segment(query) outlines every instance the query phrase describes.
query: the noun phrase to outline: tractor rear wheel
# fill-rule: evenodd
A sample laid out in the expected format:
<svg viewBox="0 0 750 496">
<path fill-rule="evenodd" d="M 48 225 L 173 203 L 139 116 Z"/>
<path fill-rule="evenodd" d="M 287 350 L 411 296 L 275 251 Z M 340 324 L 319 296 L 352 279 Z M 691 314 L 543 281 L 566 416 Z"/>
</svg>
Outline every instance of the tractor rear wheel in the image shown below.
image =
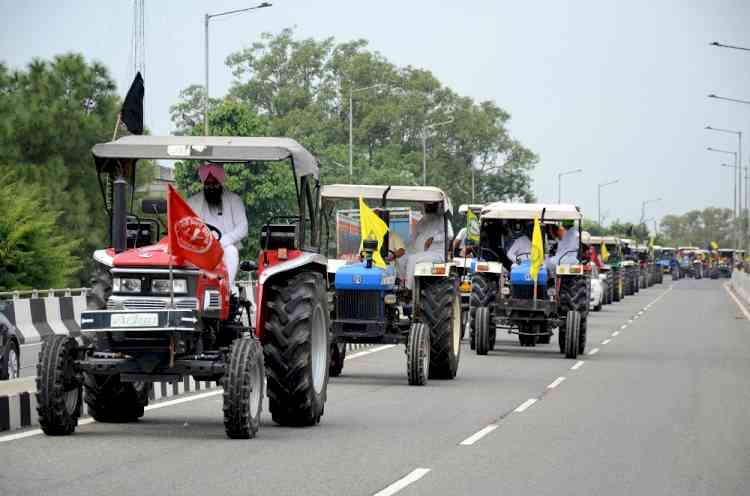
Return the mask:
<svg viewBox="0 0 750 496">
<path fill-rule="evenodd" d="M 476 308 L 475 319 L 475 328 L 476 350 L 477 355 L 487 355 L 490 348 L 490 329 L 491 325 L 489 313 L 489 308 L 484 306 Z"/>
<path fill-rule="evenodd" d="M 621 300 L 622 278 L 622 272 L 618 270 L 619 271 L 613 271 L 613 285 L 612 302 L 618 302 Z"/>
<path fill-rule="evenodd" d="M 40 426 L 46 435 L 69 435 L 75 431 L 81 411 L 82 388 L 80 378 L 74 368 L 74 362 L 77 357 L 78 349 L 77 342 L 72 337 L 61 335 L 52 335 L 43 342 L 37 366 L 36 389 L 37 409 Z"/>
<path fill-rule="evenodd" d="M 143 383 L 125 383 L 120 381 L 119 374 L 109 375 L 99 375 L 87 373 L 84 376 L 84 399 L 88 409 L 88 413 L 98 422 L 122 423 L 135 421 L 144 415 L 144 408 L 148 403 L 148 387 Z"/>
<path fill-rule="evenodd" d="M 316 272 L 304 271 L 287 280 L 272 281 L 268 289 L 266 307 L 264 356 L 270 411 L 275 423 L 290 426 L 305 426 L 318 424 L 323 414 L 328 382 L 329 352 L 329 316 L 324 277 Z"/>
<path fill-rule="evenodd" d="M 476 308 L 489 306 L 491 302 L 495 299 L 497 291 L 497 279 L 477 272 L 472 279 L 472 290 L 470 302 L 470 323 L 471 327 L 470 336 L 470 348 L 475 350 L 475 336 L 476 334 L 475 319 Z"/>
<path fill-rule="evenodd" d="M 255 437 L 260 425 L 260 420 L 262 407 L 264 375 L 263 350 L 258 340 L 254 336 L 235 339 L 232 344 L 226 371 L 222 381 L 223 389 L 223 413 L 225 430 L 227 435 L 230 439 L 249 439 Z"/>
<path fill-rule="evenodd" d="M 430 355 L 430 333 L 426 326 L 422 323 L 413 323 L 409 333 L 406 352 L 407 356 L 407 376 L 409 385 L 426 385 L 429 373 Z"/>
<path fill-rule="evenodd" d="M 429 379 L 453 379 L 456 375 L 460 357 L 461 312 L 460 305 L 460 298 L 455 279 L 433 279 L 427 278 L 420 281 L 420 313 L 430 332 L 430 356 Z"/>
</svg>

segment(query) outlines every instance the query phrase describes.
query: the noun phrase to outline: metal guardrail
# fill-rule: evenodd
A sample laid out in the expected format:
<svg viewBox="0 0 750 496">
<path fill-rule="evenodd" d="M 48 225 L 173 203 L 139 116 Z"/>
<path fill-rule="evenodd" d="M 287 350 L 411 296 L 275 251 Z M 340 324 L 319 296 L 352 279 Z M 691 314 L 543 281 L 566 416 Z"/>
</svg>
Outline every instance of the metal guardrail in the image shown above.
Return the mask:
<svg viewBox="0 0 750 496">
<path fill-rule="evenodd" d="M 41 295 L 61 297 L 67 297 L 75 295 L 81 295 L 85 296 L 91 288 L 82 287 L 84 288 L 31 289 L 29 290 L 20 290 L 0 292 L 0 299 L 5 299 L 38 298 L 43 297 Z"/>
</svg>

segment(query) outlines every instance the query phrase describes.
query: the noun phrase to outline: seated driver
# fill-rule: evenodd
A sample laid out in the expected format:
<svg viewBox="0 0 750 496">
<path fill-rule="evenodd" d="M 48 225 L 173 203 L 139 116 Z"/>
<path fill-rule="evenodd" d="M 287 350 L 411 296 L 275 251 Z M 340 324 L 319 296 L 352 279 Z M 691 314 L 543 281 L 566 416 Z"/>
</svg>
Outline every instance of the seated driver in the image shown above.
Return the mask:
<svg viewBox="0 0 750 496">
<path fill-rule="evenodd" d="M 511 267 L 529 259 L 531 252 L 531 242 L 529 237 L 527 234 L 529 223 L 525 221 L 515 220 L 510 222 L 509 228 L 510 230 L 512 242 L 506 252 L 507 257 L 511 260 Z"/>
<path fill-rule="evenodd" d="M 413 245 L 407 249 L 401 248 L 393 252 L 397 259 L 399 275 L 409 289 L 413 289 L 414 272 L 416 264 L 422 262 L 437 262 L 445 260 L 446 236 L 446 230 L 440 202 L 424 204 L 424 214 L 416 226 L 416 238 Z M 447 221 L 448 239 L 453 239 L 453 232 L 451 222 Z"/>
<path fill-rule="evenodd" d="M 188 203 L 193 210 L 204 222 L 217 228 L 222 233 L 220 242 L 224 252 L 223 260 L 227 270 L 232 293 L 236 294 L 235 281 L 239 265 L 239 250 L 241 246 L 241 240 L 247 236 L 248 227 L 245 208 L 241 198 L 236 194 L 224 189 L 225 173 L 223 165 L 214 163 L 205 163 L 198 169 L 198 174 L 203 186 L 203 191 L 189 198 Z"/>
<path fill-rule="evenodd" d="M 578 229 L 575 228 L 575 221 L 571 220 L 562 221 L 562 225 L 552 224 L 547 225 L 548 236 L 552 239 L 558 240 L 555 255 L 546 257 L 545 265 L 550 276 L 554 277 L 556 273 L 556 269 L 559 264 L 573 264 L 578 263 L 579 239 L 580 237 Z"/>
</svg>

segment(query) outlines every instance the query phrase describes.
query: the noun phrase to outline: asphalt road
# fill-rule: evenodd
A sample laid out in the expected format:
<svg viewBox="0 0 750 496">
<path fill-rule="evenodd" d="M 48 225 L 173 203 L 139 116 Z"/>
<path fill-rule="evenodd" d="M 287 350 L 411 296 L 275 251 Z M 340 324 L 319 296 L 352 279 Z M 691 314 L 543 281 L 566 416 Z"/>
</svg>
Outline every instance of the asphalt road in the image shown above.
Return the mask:
<svg viewBox="0 0 750 496">
<path fill-rule="evenodd" d="M 750 325 L 723 287 L 724 281 L 678 280 L 671 291 L 669 279 L 590 316 L 588 354 L 579 362 L 563 359 L 555 344 L 520 349 L 515 336 L 501 335 L 495 352 L 480 358 L 465 345 L 456 381 L 430 381 L 426 388 L 406 385 L 404 349 L 395 347 L 347 360 L 343 377 L 331 380 L 325 416 L 319 427 L 298 429 L 276 427 L 266 413 L 258 438 L 248 441 L 225 440 L 219 394 L 151 410 L 139 423 L 122 425 L 92 423 L 80 427 L 74 436 L 54 438 L 37 435 L 5 442 L 0 435 L 0 494 L 78 495 L 94 494 L 351 495 L 394 494 L 404 495 L 589 494 L 723 494 L 750 495 Z"/>
</svg>

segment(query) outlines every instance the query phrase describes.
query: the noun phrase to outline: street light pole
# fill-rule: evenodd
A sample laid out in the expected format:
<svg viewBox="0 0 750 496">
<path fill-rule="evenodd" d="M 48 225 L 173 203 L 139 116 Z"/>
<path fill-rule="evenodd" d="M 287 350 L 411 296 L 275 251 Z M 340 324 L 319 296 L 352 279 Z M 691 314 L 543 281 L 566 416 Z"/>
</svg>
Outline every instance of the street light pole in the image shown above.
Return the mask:
<svg viewBox="0 0 750 496">
<path fill-rule="evenodd" d="M 578 168 L 580 169 L 577 169 L 561 172 L 558 175 L 558 204 L 562 203 L 561 202 L 561 181 L 562 177 L 566 175 L 579 173 L 583 172 L 583 169 Z"/>
<path fill-rule="evenodd" d="M 451 118 L 447 120 L 442 122 L 441 122 L 428 125 L 422 128 L 422 143 L 423 153 L 422 168 L 423 182 L 423 186 L 426 186 L 426 151 L 427 131 L 434 128 L 452 123 L 455 119 Z"/>
<path fill-rule="evenodd" d="M 714 128 L 709 125 L 704 128 L 713 131 L 734 134 L 738 136 L 738 148 L 735 157 L 738 167 L 735 171 L 735 197 L 737 216 L 742 217 L 743 215 L 743 209 L 742 205 L 743 201 L 743 180 L 742 173 L 740 168 L 742 163 L 742 132 L 737 130 Z M 743 239 L 747 237 L 747 233 L 744 225 L 741 228 Z M 747 185 L 745 185 L 745 198 L 747 198 Z M 745 210 L 748 206 L 746 200 L 745 202 Z"/>
<path fill-rule="evenodd" d="M 597 200 L 598 208 L 598 223 L 600 227 L 604 227 L 602 226 L 601 213 L 601 189 L 606 186 L 618 183 L 619 179 L 614 180 L 609 182 L 598 184 L 598 202 Z"/>
<path fill-rule="evenodd" d="M 645 214 L 645 208 L 647 204 L 654 203 L 662 200 L 662 198 L 655 198 L 657 199 L 652 199 L 643 201 L 642 204 L 642 209 L 641 218 L 639 224 L 644 224 Z"/>
<path fill-rule="evenodd" d="M 209 134 L 209 127 L 208 118 L 210 93 L 209 92 L 209 21 L 214 18 L 247 12 L 273 6 L 268 2 L 264 2 L 255 6 L 242 9 L 238 9 L 212 14 L 204 14 L 204 42 L 205 85 L 204 112 L 204 133 L 207 137 Z"/>
<path fill-rule="evenodd" d="M 738 201 L 737 192 L 737 172 L 736 169 L 733 175 L 734 183 L 734 195 L 735 193 L 733 216 L 735 223 L 736 223 L 738 216 L 739 211 L 737 207 L 738 206 L 737 201 Z M 708 147 L 707 148 L 708 151 L 734 155 L 734 167 L 739 167 L 738 162 L 738 156 L 736 152 Z M 734 235 L 735 239 L 735 248 L 739 248 L 740 239 L 735 229 Z"/>
</svg>

